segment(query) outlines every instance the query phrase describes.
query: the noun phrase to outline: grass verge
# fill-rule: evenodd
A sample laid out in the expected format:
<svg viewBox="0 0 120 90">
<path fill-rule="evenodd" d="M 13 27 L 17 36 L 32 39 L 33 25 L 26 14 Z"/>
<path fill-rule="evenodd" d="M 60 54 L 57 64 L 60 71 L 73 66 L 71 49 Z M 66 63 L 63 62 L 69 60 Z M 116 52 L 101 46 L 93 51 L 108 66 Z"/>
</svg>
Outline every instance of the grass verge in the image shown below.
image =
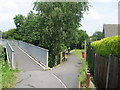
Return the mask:
<svg viewBox="0 0 120 90">
<path fill-rule="evenodd" d="M 79 80 L 81 84 L 82 87 L 84 87 L 86 79 L 86 75 L 85 74 L 87 66 L 87 62 L 86 62 L 85 58 L 82 58 L 82 52 L 86 52 L 85 51 L 84 49 L 75 49 L 71 51 L 72 54 L 79 58 L 82 64 L 82 66 L 80 68 L 80 73 Z"/>
<path fill-rule="evenodd" d="M 0 89 L 3 88 L 13 88 L 15 86 L 17 75 L 19 71 L 18 70 L 14 70 L 10 69 L 8 64 L 9 63 L 5 62 L 5 54 L 4 49 L 1 45 L 0 48 L 0 80 L 1 86 L 0 84 Z"/>
<path fill-rule="evenodd" d="M 15 70 L 9 69 L 9 65 L 3 60 L 2 61 L 2 88 L 14 88 L 14 87 L 16 83 L 16 81 L 17 75 L 19 71 L 17 70 Z"/>
</svg>

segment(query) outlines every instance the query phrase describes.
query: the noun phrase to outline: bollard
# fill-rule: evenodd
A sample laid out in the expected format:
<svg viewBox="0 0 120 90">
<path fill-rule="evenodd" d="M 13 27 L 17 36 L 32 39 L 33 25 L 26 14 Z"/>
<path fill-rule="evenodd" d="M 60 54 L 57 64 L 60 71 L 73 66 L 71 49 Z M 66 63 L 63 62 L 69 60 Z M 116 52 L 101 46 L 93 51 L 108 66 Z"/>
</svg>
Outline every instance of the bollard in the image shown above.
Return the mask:
<svg viewBox="0 0 120 90">
<path fill-rule="evenodd" d="M 82 52 L 82 58 L 85 58 L 85 54 L 86 53 Z"/>
<path fill-rule="evenodd" d="M 86 87 L 89 87 L 90 81 L 90 74 L 89 70 L 86 70 Z"/>
</svg>

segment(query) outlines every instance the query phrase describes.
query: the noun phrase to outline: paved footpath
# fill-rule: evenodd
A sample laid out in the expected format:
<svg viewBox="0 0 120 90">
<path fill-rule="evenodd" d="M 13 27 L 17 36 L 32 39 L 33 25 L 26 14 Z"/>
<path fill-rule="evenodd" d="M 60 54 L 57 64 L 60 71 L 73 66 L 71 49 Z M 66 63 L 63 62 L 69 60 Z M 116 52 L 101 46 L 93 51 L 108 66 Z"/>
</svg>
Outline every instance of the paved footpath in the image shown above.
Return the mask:
<svg viewBox="0 0 120 90">
<path fill-rule="evenodd" d="M 67 88 L 78 88 L 79 86 L 78 77 L 80 73 L 80 68 L 81 64 L 80 60 L 73 55 L 68 55 L 68 60 L 62 64 L 62 65 L 58 67 L 53 69 L 54 70 L 48 71 L 50 72 L 57 76 L 60 80 L 61 78 L 61 81 L 63 81 Z"/>
<path fill-rule="evenodd" d="M 62 64 L 62 65 L 55 68 L 51 70 L 47 71 L 43 71 L 43 69 L 37 64 L 21 50 L 18 47 L 14 46 L 13 48 L 15 52 L 15 62 L 17 62 L 18 66 L 18 70 L 20 70 L 21 71 L 19 75 L 18 76 L 15 88 L 78 88 L 78 78 L 81 62 L 80 64 L 80 60 L 75 57 L 76 56 L 70 55 L 68 56 L 68 60 Z"/>
<path fill-rule="evenodd" d="M 15 66 L 17 66 L 18 70 L 25 71 L 29 71 L 38 70 L 42 70 L 42 68 L 37 64 L 29 57 L 24 53 L 22 53 L 24 52 L 20 50 L 17 46 L 13 46 L 14 51 L 15 55 Z"/>
</svg>

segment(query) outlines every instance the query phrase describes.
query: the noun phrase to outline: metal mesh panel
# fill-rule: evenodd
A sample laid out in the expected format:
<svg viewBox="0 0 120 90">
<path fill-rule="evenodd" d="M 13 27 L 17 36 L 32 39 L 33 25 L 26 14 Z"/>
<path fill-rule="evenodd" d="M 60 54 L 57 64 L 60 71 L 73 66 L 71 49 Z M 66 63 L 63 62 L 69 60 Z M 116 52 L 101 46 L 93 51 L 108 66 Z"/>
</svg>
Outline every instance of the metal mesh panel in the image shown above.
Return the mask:
<svg viewBox="0 0 120 90">
<path fill-rule="evenodd" d="M 31 44 L 20 41 L 18 42 L 19 44 L 20 49 L 21 48 L 30 55 L 38 61 L 44 64 L 44 65 L 48 66 L 48 50 L 43 48 L 38 47 Z"/>
</svg>

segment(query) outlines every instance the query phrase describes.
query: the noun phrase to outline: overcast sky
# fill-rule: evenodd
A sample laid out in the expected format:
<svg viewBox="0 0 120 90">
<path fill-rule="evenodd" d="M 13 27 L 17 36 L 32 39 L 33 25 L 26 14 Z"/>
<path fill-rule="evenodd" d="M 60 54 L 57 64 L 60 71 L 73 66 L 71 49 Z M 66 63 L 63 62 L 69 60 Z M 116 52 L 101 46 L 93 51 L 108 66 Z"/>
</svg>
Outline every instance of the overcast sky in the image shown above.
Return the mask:
<svg viewBox="0 0 120 90">
<path fill-rule="evenodd" d="M 96 31 L 102 31 L 103 29 L 103 24 L 117 24 L 118 22 L 118 1 L 120 0 L 89 0 L 89 2 L 91 6 L 89 12 L 88 11 L 85 15 L 84 13 L 84 19 L 80 22 L 82 23 L 82 27 L 79 28 L 85 30 L 86 30 L 89 35 L 91 35 Z M 16 16 L 14 15 L 21 14 L 26 16 L 29 11 L 32 10 L 34 1 L 37 1 L 35 0 L 0 0 L 0 30 L 5 31 L 6 31 L 10 29 L 15 28 L 14 22 L 12 18 Z"/>
</svg>

